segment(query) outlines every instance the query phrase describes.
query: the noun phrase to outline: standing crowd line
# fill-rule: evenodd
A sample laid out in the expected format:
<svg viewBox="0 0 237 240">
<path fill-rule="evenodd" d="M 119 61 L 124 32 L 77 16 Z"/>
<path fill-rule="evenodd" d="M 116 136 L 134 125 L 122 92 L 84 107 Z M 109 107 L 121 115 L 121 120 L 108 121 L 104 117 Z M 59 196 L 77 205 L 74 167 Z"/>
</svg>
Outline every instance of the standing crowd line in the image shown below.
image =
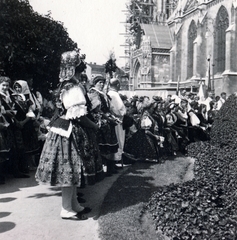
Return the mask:
<svg viewBox="0 0 237 240">
<path fill-rule="evenodd" d="M 117 173 L 119 169 L 118 163 L 133 163 L 137 161 L 144 161 L 162 163 L 170 156 L 174 156 L 179 152 L 185 155 L 187 146 L 190 142 L 209 140 L 209 135 L 212 123 L 217 112 L 226 99 L 226 94 L 222 93 L 220 97 L 214 97 L 213 93 L 209 91 L 207 99 L 201 101 L 196 94 L 183 91 L 180 96 L 174 95 L 168 95 L 166 99 L 156 96 L 151 99 L 146 96 L 134 96 L 130 98 L 119 93 L 120 83 L 117 78 L 109 78 L 109 85 L 103 76 L 97 76 L 90 80 L 84 72 L 85 66 L 79 56 L 78 50 L 62 54 L 59 85 L 49 96 L 44 97 L 32 88 L 33 78 L 29 77 L 24 80 L 17 80 L 12 84 L 10 78 L 6 76 L 0 76 L 0 104 L 1 108 L 0 137 L 0 181 L 2 185 L 5 181 L 4 175 L 12 175 L 17 178 L 28 178 L 29 171 L 34 170 L 36 179 L 39 183 L 62 187 L 62 205 L 60 215 L 62 219 L 71 220 L 87 220 L 86 214 L 92 210 L 88 207 L 82 207 L 78 200 L 79 193 L 77 189 L 93 184 Z"/>
</svg>

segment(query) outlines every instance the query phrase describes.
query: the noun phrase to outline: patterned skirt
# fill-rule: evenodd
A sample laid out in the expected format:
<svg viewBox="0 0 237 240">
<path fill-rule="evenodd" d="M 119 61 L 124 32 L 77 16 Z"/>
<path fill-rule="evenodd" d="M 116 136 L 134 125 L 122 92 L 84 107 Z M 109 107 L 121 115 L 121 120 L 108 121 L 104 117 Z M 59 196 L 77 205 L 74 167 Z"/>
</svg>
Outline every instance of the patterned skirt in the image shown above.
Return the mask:
<svg viewBox="0 0 237 240">
<path fill-rule="evenodd" d="M 35 176 L 37 181 L 40 183 L 50 184 L 52 186 L 69 186 L 76 185 L 80 186 L 81 182 L 81 176 L 82 158 L 80 153 L 73 133 L 69 138 L 63 137 L 53 132 L 49 131 L 42 151 L 38 167 Z"/>
</svg>

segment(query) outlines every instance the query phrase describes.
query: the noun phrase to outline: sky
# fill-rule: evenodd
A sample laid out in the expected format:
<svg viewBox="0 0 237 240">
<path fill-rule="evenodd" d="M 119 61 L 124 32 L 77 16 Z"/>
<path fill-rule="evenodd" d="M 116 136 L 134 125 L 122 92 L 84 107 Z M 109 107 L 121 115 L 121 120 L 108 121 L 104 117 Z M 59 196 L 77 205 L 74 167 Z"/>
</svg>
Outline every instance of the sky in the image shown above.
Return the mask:
<svg viewBox="0 0 237 240">
<path fill-rule="evenodd" d="M 63 22 L 64 27 L 66 28 L 70 38 L 76 43 L 81 50 L 81 53 L 86 54 L 86 62 L 90 63 L 91 62 L 99 64 L 104 64 L 109 58 L 110 51 L 114 51 L 117 65 L 120 67 L 124 66 L 126 62 L 125 58 L 123 58 L 125 48 L 122 46 L 125 42 L 125 25 L 124 23 L 126 18 L 125 13 L 127 0 L 29 0 L 30 5 L 34 8 L 32 9 L 40 14 L 45 15 L 51 10 L 51 16 L 54 20 Z"/>
</svg>

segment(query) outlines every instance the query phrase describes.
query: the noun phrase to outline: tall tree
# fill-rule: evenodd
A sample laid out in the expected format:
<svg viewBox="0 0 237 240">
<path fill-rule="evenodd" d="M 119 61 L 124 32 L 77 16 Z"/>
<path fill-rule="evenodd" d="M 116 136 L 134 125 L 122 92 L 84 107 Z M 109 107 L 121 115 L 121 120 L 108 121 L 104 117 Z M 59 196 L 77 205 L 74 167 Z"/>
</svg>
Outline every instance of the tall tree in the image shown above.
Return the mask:
<svg viewBox="0 0 237 240">
<path fill-rule="evenodd" d="M 56 21 L 51 18 L 50 13 L 45 16 L 40 15 L 34 11 L 30 5 L 28 0 L 0 0 L 0 62 L 6 73 L 9 76 L 14 80 L 17 79 L 23 79 L 30 74 L 34 75 L 35 82 L 34 80 L 35 87 L 40 89 L 43 91 L 51 87 L 55 87 L 58 82 L 60 59 L 62 52 L 72 50 L 77 47 L 77 44 L 72 41 L 64 27 L 62 22 Z"/>
</svg>

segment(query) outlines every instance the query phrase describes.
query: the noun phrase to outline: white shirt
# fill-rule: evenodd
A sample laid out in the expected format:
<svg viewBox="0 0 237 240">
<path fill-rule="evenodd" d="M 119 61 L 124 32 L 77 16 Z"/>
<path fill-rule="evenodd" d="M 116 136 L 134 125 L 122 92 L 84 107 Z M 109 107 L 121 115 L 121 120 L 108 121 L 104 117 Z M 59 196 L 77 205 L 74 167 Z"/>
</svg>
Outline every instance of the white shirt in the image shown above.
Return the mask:
<svg viewBox="0 0 237 240">
<path fill-rule="evenodd" d="M 224 103 L 225 101 L 226 100 L 222 98 L 221 97 L 217 103 L 217 110 L 221 110 L 220 109 Z"/>
<path fill-rule="evenodd" d="M 123 117 L 126 113 L 126 108 L 118 92 L 112 89 L 111 88 L 108 92 L 108 96 L 109 95 L 111 99 L 110 104 L 110 109 L 113 114 L 117 117 L 121 119 L 123 118 Z"/>
</svg>

